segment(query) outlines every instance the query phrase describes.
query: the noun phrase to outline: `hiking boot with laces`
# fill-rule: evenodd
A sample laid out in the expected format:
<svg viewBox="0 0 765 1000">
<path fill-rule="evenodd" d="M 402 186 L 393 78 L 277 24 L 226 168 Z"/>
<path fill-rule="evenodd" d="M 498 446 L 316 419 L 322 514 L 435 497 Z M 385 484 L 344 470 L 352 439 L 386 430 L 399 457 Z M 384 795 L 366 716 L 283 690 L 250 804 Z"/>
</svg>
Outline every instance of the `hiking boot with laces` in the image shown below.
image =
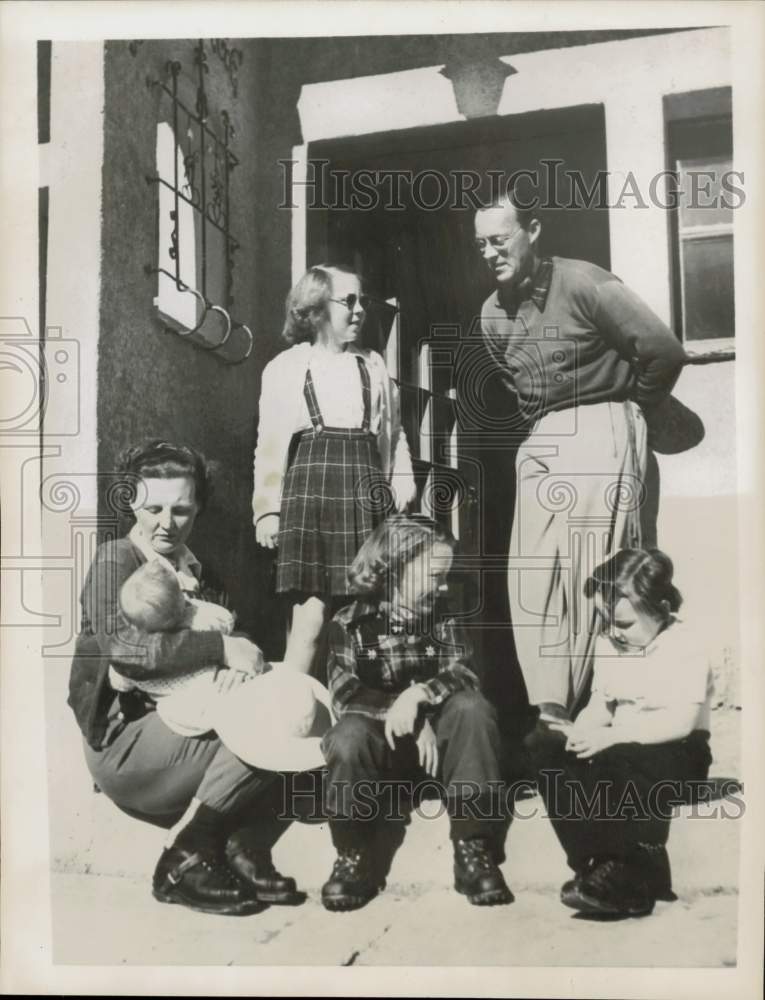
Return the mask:
<svg viewBox="0 0 765 1000">
<path fill-rule="evenodd" d="M 561 900 L 565 905 L 591 915 L 624 916 L 641 916 L 651 913 L 654 903 L 643 876 L 636 868 L 623 859 L 613 858 L 602 859 L 592 858 L 587 863 L 581 873 L 564 885 L 561 891 Z"/>
<path fill-rule="evenodd" d="M 375 871 L 369 851 L 363 848 L 338 848 L 337 855 L 331 875 L 322 888 L 322 902 L 326 909 L 333 911 L 348 911 L 361 908 L 374 898 L 383 886 L 380 876 Z"/>
<path fill-rule="evenodd" d="M 475 905 L 494 905 L 511 903 L 514 899 L 494 858 L 488 840 L 483 838 L 454 841 L 454 883 L 456 891 L 467 896 L 469 902 Z"/>
<path fill-rule="evenodd" d="M 213 851 L 192 851 L 176 846 L 164 850 L 155 869 L 153 880 L 153 896 L 160 902 L 178 904 L 200 912 L 225 915 L 252 915 L 266 908 Z"/>
</svg>

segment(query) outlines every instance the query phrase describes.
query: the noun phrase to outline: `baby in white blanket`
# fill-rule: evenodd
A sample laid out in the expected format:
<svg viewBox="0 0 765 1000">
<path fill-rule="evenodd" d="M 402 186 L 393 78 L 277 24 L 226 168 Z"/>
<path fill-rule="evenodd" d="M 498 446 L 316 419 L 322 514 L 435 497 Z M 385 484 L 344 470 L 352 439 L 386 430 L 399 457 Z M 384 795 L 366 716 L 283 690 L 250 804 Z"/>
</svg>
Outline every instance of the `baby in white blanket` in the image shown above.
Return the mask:
<svg viewBox="0 0 765 1000">
<path fill-rule="evenodd" d="M 173 570 L 162 561 L 155 559 L 144 564 L 129 577 L 120 591 L 120 604 L 125 617 L 134 625 L 149 633 L 174 631 L 185 628 L 201 631 L 218 631 L 225 635 L 231 635 L 235 622 L 233 614 L 222 606 L 185 595 Z M 150 695 L 156 702 L 158 713 L 168 727 L 183 736 L 196 736 L 216 728 L 215 721 L 220 699 L 226 697 L 232 687 L 251 679 L 251 675 L 219 669 L 213 665 L 181 676 L 132 680 L 125 677 L 112 665 L 110 669 L 110 681 L 114 690 L 123 691 L 138 689 Z M 271 669 L 261 656 L 259 674 Z"/>
</svg>

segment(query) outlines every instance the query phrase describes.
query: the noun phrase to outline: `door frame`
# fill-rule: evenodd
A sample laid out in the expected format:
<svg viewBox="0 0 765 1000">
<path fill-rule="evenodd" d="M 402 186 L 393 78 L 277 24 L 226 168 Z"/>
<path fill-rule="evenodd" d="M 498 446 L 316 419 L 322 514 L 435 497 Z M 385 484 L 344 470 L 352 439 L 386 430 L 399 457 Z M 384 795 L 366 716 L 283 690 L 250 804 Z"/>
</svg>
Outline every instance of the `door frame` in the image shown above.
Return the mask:
<svg viewBox="0 0 765 1000">
<path fill-rule="evenodd" d="M 424 153 L 430 150 L 451 149 L 492 144 L 510 139 L 521 141 L 539 137 L 573 132 L 598 131 L 603 136 L 602 166 L 607 173 L 606 130 L 605 107 L 601 102 L 569 107 L 530 111 L 516 114 L 414 127 L 400 130 L 386 130 L 355 136 L 329 138 L 312 141 L 305 148 L 305 157 L 301 164 L 300 176 L 294 175 L 292 179 L 293 190 L 305 184 L 308 164 L 328 160 L 330 172 L 332 162 L 359 158 L 367 156 L 376 158 L 388 154 L 404 157 L 413 153 Z M 305 227 L 305 260 L 300 266 L 300 274 L 304 269 L 303 265 L 324 257 L 316 249 L 326 247 L 327 210 L 305 206 L 303 210 Z M 609 228 L 608 259 L 603 265 L 610 268 L 610 232 Z"/>
</svg>

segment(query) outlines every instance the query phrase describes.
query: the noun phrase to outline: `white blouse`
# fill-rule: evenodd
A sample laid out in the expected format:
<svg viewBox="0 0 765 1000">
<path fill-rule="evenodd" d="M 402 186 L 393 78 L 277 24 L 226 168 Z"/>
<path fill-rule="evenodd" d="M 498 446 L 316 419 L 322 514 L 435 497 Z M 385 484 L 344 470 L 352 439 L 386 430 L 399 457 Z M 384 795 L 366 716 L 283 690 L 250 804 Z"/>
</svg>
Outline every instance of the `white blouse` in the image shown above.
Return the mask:
<svg viewBox="0 0 765 1000">
<path fill-rule="evenodd" d="M 607 702 L 614 703 L 614 724 L 636 723 L 645 714 L 659 709 L 682 705 L 697 706 L 695 728 L 709 730 L 713 685 L 706 652 L 694 629 L 679 619 L 673 624 L 657 636 L 645 649 L 631 653 L 617 652 L 606 636 L 600 636 L 595 647 L 595 663 L 593 681 L 593 696 L 597 693 Z"/>
<path fill-rule="evenodd" d="M 361 354 L 370 376 L 371 414 L 370 431 L 377 438 L 382 470 L 402 506 L 416 498 L 416 491 L 408 442 L 401 424 L 398 389 L 388 374 L 383 358 L 376 352 L 363 350 L 351 344 L 339 358 L 325 358 L 309 343 L 300 343 L 278 354 L 263 370 L 259 411 L 258 439 L 254 459 L 253 519 L 256 523 L 263 515 L 280 512 L 282 490 L 290 444 L 294 433 L 312 427 L 304 395 L 305 375 L 310 366 L 320 410 L 327 426 L 361 427 L 363 415 L 362 387 L 356 357 Z"/>
<path fill-rule="evenodd" d="M 324 427 L 359 428 L 363 425 L 363 399 L 362 384 L 356 354 L 346 351 L 334 354 L 324 351 L 314 350 L 310 360 L 310 370 L 318 404 Z M 309 428 L 311 424 L 307 406 L 304 399 L 304 428 Z"/>
</svg>

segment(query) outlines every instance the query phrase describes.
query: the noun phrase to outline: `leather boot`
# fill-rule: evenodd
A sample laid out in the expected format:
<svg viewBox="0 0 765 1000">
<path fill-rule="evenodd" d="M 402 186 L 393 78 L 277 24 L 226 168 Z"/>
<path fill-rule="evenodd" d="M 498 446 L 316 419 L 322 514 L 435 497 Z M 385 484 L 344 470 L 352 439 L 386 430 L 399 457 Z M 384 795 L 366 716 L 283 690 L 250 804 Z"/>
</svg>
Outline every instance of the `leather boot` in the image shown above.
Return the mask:
<svg viewBox="0 0 765 1000">
<path fill-rule="evenodd" d="M 566 905 L 573 905 L 566 900 L 570 897 L 574 900 L 578 891 L 579 884 L 584 877 L 595 869 L 601 860 L 595 857 L 590 857 L 576 867 L 574 877 L 564 883 L 561 889 L 561 901 Z"/>
<path fill-rule="evenodd" d="M 337 855 L 331 875 L 322 888 L 322 902 L 325 908 L 331 911 L 349 911 L 363 907 L 376 896 L 384 884 L 373 861 L 372 853 L 368 847 L 337 847 Z"/>
<path fill-rule="evenodd" d="M 488 839 L 482 838 L 454 841 L 454 883 L 456 891 L 467 896 L 469 902 L 475 905 L 495 905 L 512 903 L 514 898 L 496 862 Z"/>
<path fill-rule="evenodd" d="M 649 892 L 655 900 L 669 902 L 676 901 L 678 897 L 672 890 L 671 868 L 668 854 L 665 845 L 646 843 L 640 843 L 632 860 L 634 865 L 643 873 Z"/>
<path fill-rule="evenodd" d="M 229 866 L 242 882 L 247 885 L 260 902 L 281 905 L 298 905 L 306 901 L 306 893 L 297 890 L 295 880 L 278 872 L 272 862 L 271 852 L 267 849 L 257 848 L 251 843 L 247 830 L 232 833 L 228 839 L 225 852 Z"/>
<path fill-rule="evenodd" d="M 164 850 L 156 867 L 153 878 L 153 895 L 159 902 L 178 904 L 200 912 L 225 915 L 251 915 L 266 909 L 265 904 L 256 899 L 253 893 L 237 879 L 224 862 L 215 852 L 206 850 L 193 850 L 174 846 Z"/>
<path fill-rule="evenodd" d="M 651 914 L 655 901 L 649 892 L 644 878 L 640 871 L 622 858 L 594 858 L 589 860 L 582 873 L 564 885 L 561 891 L 561 900 L 565 905 L 590 915 L 603 916 L 641 916 Z"/>
</svg>

